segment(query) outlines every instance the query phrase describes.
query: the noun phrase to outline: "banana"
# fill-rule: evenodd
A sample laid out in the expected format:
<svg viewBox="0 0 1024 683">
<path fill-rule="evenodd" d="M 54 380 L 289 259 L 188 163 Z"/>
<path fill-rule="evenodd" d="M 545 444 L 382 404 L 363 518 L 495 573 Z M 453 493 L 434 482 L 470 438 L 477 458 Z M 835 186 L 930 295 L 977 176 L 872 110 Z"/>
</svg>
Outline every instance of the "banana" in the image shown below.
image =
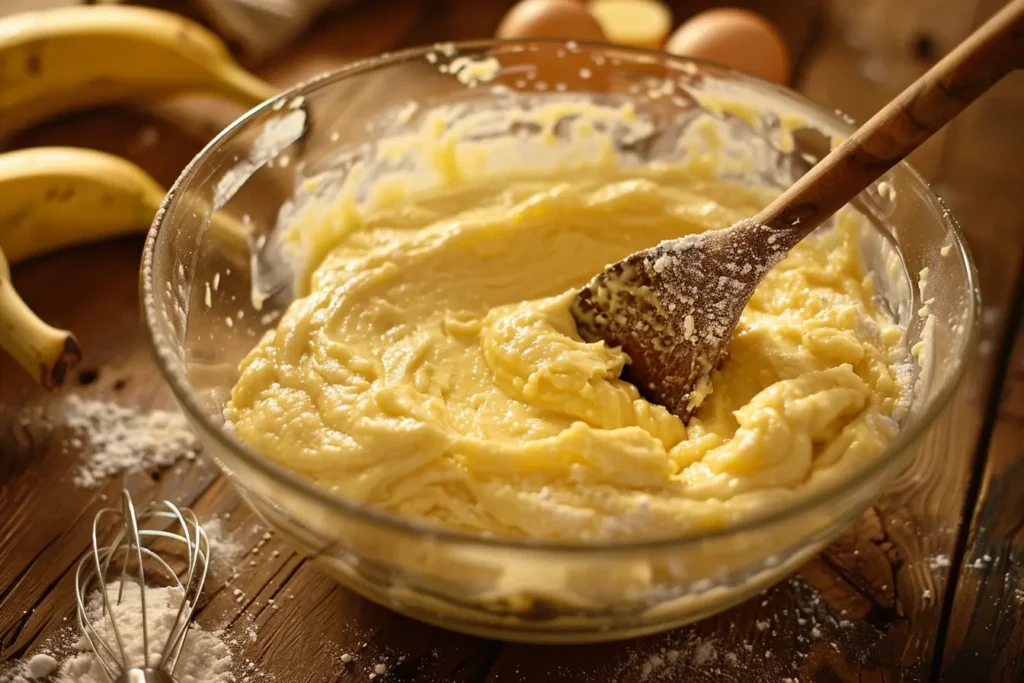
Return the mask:
<svg viewBox="0 0 1024 683">
<path fill-rule="evenodd" d="M 58 147 L 41 147 L 0 154 L 0 246 L 12 264 L 68 246 L 114 237 L 129 232 L 137 232 L 149 225 L 165 194 L 164 189 L 134 164 L 115 156 L 86 149 Z"/>
<path fill-rule="evenodd" d="M 276 94 L 272 86 L 244 70 L 233 59 L 223 41 L 199 24 L 173 13 L 139 7 L 100 5 L 59 8 L 21 13 L 0 19 L 0 137 L 63 112 L 110 103 L 143 100 L 183 93 L 204 92 L 217 93 L 250 107 Z"/>
<path fill-rule="evenodd" d="M 66 247 L 142 231 L 148 228 L 165 195 L 165 190 L 142 169 L 120 157 L 88 149 L 65 147 L 39 147 L 0 154 L 0 246 L 12 264 Z M 218 211 L 211 222 L 211 236 L 220 240 L 229 252 L 248 257 L 247 228 Z"/>
<path fill-rule="evenodd" d="M 10 277 L 9 263 L 16 263 L 66 247 L 146 230 L 165 196 L 165 190 L 139 167 L 120 157 L 88 149 L 64 147 L 39 147 L 0 154 L 0 343 L 44 388 L 60 388 L 67 373 L 81 358 L 81 352 L 73 334 L 46 324 L 31 311 L 14 290 Z M 248 228 L 223 211 L 213 212 L 209 226 L 210 237 L 218 242 L 226 255 L 246 263 L 249 257 Z"/>
<path fill-rule="evenodd" d="M 81 351 L 74 336 L 69 332 L 52 327 L 37 317 L 15 291 L 10 276 L 9 266 L 4 253 L 0 249 L 0 346 L 7 350 L 19 364 L 23 366 L 40 385 L 47 389 L 56 389 L 62 385 L 69 371 L 81 358 Z"/>
</svg>

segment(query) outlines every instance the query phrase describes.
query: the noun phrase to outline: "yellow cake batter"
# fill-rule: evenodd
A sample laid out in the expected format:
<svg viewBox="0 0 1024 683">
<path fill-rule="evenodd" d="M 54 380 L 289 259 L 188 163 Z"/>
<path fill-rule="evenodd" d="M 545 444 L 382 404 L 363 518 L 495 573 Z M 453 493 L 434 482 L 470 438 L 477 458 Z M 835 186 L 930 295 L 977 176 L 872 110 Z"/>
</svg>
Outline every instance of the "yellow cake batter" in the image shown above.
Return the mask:
<svg viewBox="0 0 1024 683">
<path fill-rule="evenodd" d="M 471 532 L 569 541 L 668 536 L 727 524 L 752 513 L 780 505 L 880 453 L 898 430 L 894 419 L 906 390 L 897 370 L 903 354 L 901 330 L 873 306 L 871 280 L 861 268 L 857 230 L 849 221 L 798 246 L 763 282 L 743 314 L 723 365 L 712 377 L 713 391 L 688 424 L 640 397 L 635 387 L 617 378 L 628 358 L 616 348 L 581 342 L 568 308 L 574 292 L 607 264 L 667 238 L 724 226 L 756 213 L 765 199 L 734 186 L 664 170 L 460 185 L 369 216 L 358 230 L 338 236 L 312 276 L 309 295 L 297 301 L 245 359 L 226 414 L 240 437 L 261 452 L 342 495 L 397 514 Z"/>
</svg>

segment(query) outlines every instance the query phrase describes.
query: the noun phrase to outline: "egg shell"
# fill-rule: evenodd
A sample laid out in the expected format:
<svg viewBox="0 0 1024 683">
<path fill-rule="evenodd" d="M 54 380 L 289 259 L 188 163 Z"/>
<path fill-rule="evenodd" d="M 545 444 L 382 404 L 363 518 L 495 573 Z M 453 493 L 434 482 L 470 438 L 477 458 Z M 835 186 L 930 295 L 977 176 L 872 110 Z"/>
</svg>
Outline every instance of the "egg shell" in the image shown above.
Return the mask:
<svg viewBox="0 0 1024 683">
<path fill-rule="evenodd" d="M 498 38 L 560 38 L 590 40 L 604 40 L 605 36 L 597 21 L 582 4 L 573 0 L 522 0 L 510 9 L 499 24 L 496 34 Z"/>
<path fill-rule="evenodd" d="M 665 48 L 668 52 L 709 61 L 773 81 L 783 83 L 788 81 L 791 71 L 791 62 L 788 49 L 778 30 L 766 19 L 760 15 L 746 10 L 730 8 L 709 10 L 696 15 L 677 28 L 667 42 Z"/>
</svg>

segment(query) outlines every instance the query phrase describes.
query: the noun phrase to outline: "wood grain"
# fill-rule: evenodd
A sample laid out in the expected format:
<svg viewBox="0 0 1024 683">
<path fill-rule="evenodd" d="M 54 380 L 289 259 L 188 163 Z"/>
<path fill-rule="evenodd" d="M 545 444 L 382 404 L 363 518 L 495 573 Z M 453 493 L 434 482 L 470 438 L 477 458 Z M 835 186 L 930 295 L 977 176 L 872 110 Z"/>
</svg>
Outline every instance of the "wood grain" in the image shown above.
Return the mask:
<svg viewBox="0 0 1024 683">
<path fill-rule="evenodd" d="M 1001 394 L 985 459 L 978 462 L 976 496 L 977 501 L 963 544 L 964 550 L 955 567 L 957 573 L 940 670 L 942 681 L 960 681 L 975 673 L 986 673 L 986 680 L 1017 681 L 1024 679 L 1024 542 L 1024 451 L 1021 446 L 1024 395 L 1024 342 L 1019 317 L 1015 322 L 1016 339 L 1002 378 Z M 966 212 L 984 216 L 993 235 L 1014 237 L 1017 244 L 1024 226 L 1017 188 L 1024 187 L 1024 167 L 1006 161 L 1024 154 L 1024 135 L 999 135 L 1003 122 L 1020 121 L 1024 115 L 1024 72 L 996 90 L 973 109 L 963 131 L 971 143 L 951 147 L 947 176 L 942 183 Z M 1021 315 L 1021 292 L 1018 288 L 1016 314 Z M 978 180 L 988 174 L 990 184 Z M 1000 173 L 992 174 L 993 167 L 999 167 Z"/>
<path fill-rule="evenodd" d="M 986 311 L 983 346 L 964 387 L 917 460 L 851 531 L 800 570 L 799 576 L 730 611 L 695 626 L 648 638 L 599 646 L 541 647 L 503 644 L 451 633 L 408 620 L 359 598 L 314 570 L 275 536 L 253 558 L 237 561 L 239 576 L 212 576 L 198 619 L 206 627 L 226 626 L 244 666 L 283 682 L 367 680 L 376 663 L 387 663 L 388 673 L 376 681 L 744 681 L 925 681 L 941 634 L 943 606 L 953 606 L 947 577 L 960 563 L 955 555 L 978 444 L 982 440 L 993 378 L 1000 375 L 1012 294 L 1020 278 L 1022 255 L 1009 208 L 956 196 L 955 187 L 1005 186 L 1006 165 L 960 162 L 975 133 L 953 127 L 935 170 L 946 171 L 945 159 L 956 160 L 972 177 L 938 173 L 969 236 L 981 272 Z M 69 475 L 81 456 L 59 427 L 37 417 L 55 398 L 40 392 L 6 356 L 0 359 L 0 672 L 66 629 L 73 610 L 70 568 L 87 546 L 90 518 L 122 485 L 118 480 L 94 491 L 73 487 Z M 14 282 L 31 306 L 51 322 L 76 330 L 86 354 L 76 392 L 146 409 L 171 405 L 145 345 L 136 301 L 140 238 L 129 238 L 33 260 L 14 269 Z M 332 17 L 267 72 L 282 86 L 320 67 L 411 43 L 488 35 L 502 3 L 401 1 L 370 3 Z M 17 144 L 82 144 L 125 155 L 168 184 L 230 111 L 216 113 L 194 104 L 158 117 L 145 110 L 91 112 L 24 134 Z M 212 467 L 199 460 L 158 471 L 127 475 L 123 482 L 141 502 L 162 495 L 194 507 L 204 520 L 215 516 L 244 547 L 256 547 L 265 529 Z M 814 3 L 767 3 L 777 23 L 791 27 L 787 36 L 812 35 Z M 949 641 L 984 646 L 985 623 L 1008 627 L 1000 611 L 986 606 L 962 632 L 952 621 Z M 991 601 L 1005 565 L 999 564 L 974 593 Z M 990 450 L 1015 443 L 1016 434 L 998 426 Z M 1011 469 L 994 469 L 981 498 L 998 493 L 996 485 Z M 1007 425 L 1018 389 L 1006 389 L 1002 403 Z M 1006 542 L 1011 528 L 1000 526 L 996 535 L 975 536 L 996 544 Z M 362 16 L 383 23 L 361 32 Z M 990 162 L 998 162 L 994 144 L 983 147 Z M 1000 114 L 987 113 L 982 122 L 990 127 Z M 689 3 L 675 3 L 680 14 L 693 11 Z M 996 136 L 1010 149 L 1019 142 Z M 1019 577 L 1019 560 L 1007 575 Z M 812 98 L 822 95 L 807 81 Z M 810 52 L 804 41 L 793 51 Z M 1006 116 L 1003 129 L 1017 125 Z M 1004 506 L 1016 501 L 1003 493 Z M 343 665 L 343 653 L 356 658 Z"/>
<path fill-rule="evenodd" d="M 973 674 L 983 673 L 992 681 L 1024 681 L 1024 559 L 1024 335 L 1019 327 L 1006 377 L 995 428 L 991 438 L 977 506 L 974 512 L 966 550 L 961 558 L 942 664 L 942 681 L 963 681 Z"/>
<path fill-rule="evenodd" d="M 1002 375 L 1004 351 L 1013 340 L 1014 293 L 1021 280 L 1021 234 L 1013 192 L 998 190 L 1014 183 L 1020 188 L 1020 173 L 1011 160 L 1015 155 L 996 152 L 1015 150 L 1024 145 L 1024 133 L 1013 123 L 1017 109 L 1007 103 L 1020 91 L 1021 74 L 1013 74 L 967 111 L 911 161 L 921 160 L 940 193 L 949 203 L 966 234 L 979 270 L 983 301 L 983 327 L 978 359 L 948 414 L 931 436 L 927 455 L 900 477 L 877 505 L 891 539 L 886 546 L 899 595 L 917 604 L 915 608 L 898 607 L 899 617 L 879 645 L 898 657 L 883 669 L 885 680 L 921 680 L 931 678 L 941 661 L 948 612 L 955 605 L 953 591 L 966 524 L 962 517 L 971 513 L 970 477 L 984 453 L 976 452 L 988 437 L 988 417 L 997 400 L 990 394 Z M 866 118 L 884 88 L 872 87 L 859 70 L 861 56 L 831 40 L 820 48 L 824 63 L 812 60 L 802 89 L 813 98 L 845 109 L 850 105 L 862 107 L 857 114 Z M 999 0 L 981 1 L 976 3 L 973 24 L 978 25 L 1002 4 Z"/>
</svg>

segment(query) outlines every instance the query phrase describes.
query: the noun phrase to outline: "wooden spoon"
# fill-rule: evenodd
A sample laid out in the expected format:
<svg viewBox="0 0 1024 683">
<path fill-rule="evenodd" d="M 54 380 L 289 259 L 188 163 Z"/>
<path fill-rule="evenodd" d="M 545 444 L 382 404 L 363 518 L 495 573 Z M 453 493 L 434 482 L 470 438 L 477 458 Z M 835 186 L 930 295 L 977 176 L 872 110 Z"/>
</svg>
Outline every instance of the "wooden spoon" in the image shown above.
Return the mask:
<svg viewBox="0 0 1024 683">
<path fill-rule="evenodd" d="M 581 338 L 621 347 L 632 360 L 625 376 L 650 400 L 687 419 L 710 391 L 710 374 L 722 359 L 741 312 L 763 277 L 796 244 L 917 147 L 1013 69 L 1024 67 L 1024 0 L 1013 0 L 756 216 L 727 228 L 667 241 L 610 265 L 577 294 L 571 309 Z"/>
</svg>

